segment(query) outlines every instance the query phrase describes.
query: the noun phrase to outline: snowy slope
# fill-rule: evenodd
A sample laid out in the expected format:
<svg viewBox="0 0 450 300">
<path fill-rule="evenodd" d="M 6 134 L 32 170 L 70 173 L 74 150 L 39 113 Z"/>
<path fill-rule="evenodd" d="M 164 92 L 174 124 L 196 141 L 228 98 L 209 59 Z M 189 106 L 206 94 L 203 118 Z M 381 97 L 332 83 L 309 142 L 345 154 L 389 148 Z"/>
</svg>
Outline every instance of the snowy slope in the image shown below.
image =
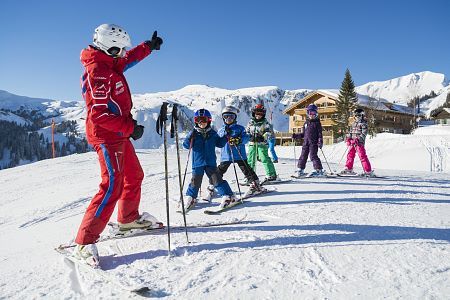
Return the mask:
<svg viewBox="0 0 450 300">
<path fill-rule="evenodd" d="M 28 124 L 31 122 L 13 113 L 6 111 L 0 111 L 0 119 L 1 121 L 14 122 L 18 124 L 23 126 Z"/>
<path fill-rule="evenodd" d="M 133 284 L 146 283 L 153 289 L 147 296 L 169 299 L 325 299 L 447 299 L 450 292 L 450 185 L 448 173 L 432 173 L 424 171 L 411 171 L 416 163 L 428 160 L 422 146 L 415 138 L 421 138 L 431 144 L 437 136 L 449 144 L 450 140 L 446 127 L 436 127 L 432 132 L 420 131 L 401 140 L 381 136 L 367 142 L 367 150 L 378 175 L 389 175 L 388 179 L 309 179 L 276 186 L 277 192 L 249 200 L 243 207 L 218 216 L 208 216 L 201 212 L 209 204 L 201 204 L 187 216 L 188 223 L 222 221 L 248 215 L 244 224 L 222 227 L 192 229 L 189 233 L 191 244 L 187 246 L 184 231 L 172 232 L 172 258 L 167 258 L 167 236 L 163 234 L 99 243 L 103 268 L 120 281 Z M 99 170 L 95 152 L 36 162 L 36 163 L 0 171 L 0 225 L 0 298 L 25 299 L 124 299 L 137 297 L 83 271 L 77 272 L 51 248 L 74 237 L 90 197 L 98 190 Z M 165 221 L 163 152 L 157 149 L 137 151 L 145 173 L 143 185 L 141 208 Z M 276 166 L 280 176 L 288 178 L 294 168 L 293 147 L 278 148 L 281 161 Z M 175 201 L 179 195 L 175 152 L 169 150 L 170 198 Z M 342 169 L 342 163 L 337 165 L 345 145 L 340 144 L 323 148 L 332 169 Z M 171 207 L 171 225 L 182 224 L 182 217 L 174 211 L 174 202 Z M 391 161 L 390 170 L 383 169 L 383 161 Z M 225 177 L 231 182 L 233 175 L 231 168 Z M 182 166 L 186 161 L 187 152 L 182 152 Z"/>
</svg>

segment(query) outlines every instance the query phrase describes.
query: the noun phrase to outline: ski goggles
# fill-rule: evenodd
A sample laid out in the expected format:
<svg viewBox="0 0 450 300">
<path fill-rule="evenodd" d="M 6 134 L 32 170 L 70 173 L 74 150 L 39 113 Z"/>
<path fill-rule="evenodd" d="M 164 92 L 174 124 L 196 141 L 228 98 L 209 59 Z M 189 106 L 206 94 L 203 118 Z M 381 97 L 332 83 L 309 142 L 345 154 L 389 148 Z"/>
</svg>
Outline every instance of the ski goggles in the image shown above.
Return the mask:
<svg viewBox="0 0 450 300">
<path fill-rule="evenodd" d="M 210 118 L 209 118 L 205 116 L 198 116 L 194 117 L 194 123 L 207 123 L 211 121 Z"/>
<path fill-rule="evenodd" d="M 225 113 L 222 115 L 223 119 L 230 120 L 234 120 L 236 119 L 236 115 L 232 113 Z"/>
<path fill-rule="evenodd" d="M 113 47 L 112 47 L 107 50 L 107 51 L 111 56 L 116 57 L 123 57 L 125 54 L 126 50 L 125 48 Z"/>
</svg>

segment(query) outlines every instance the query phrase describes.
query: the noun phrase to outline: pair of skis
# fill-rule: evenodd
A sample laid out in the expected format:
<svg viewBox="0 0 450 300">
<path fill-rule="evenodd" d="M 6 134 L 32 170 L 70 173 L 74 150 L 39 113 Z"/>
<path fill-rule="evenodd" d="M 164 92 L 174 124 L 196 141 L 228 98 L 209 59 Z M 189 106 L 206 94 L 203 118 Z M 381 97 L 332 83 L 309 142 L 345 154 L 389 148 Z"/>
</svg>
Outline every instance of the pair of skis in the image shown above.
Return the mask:
<svg viewBox="0 0 450 300">
<path fill-rule="evenodd" d="M 386 178 L 388 177 L 375 175 L 367 176 L 363 174 L 347 174 L 333 173 L 331 174 L 327 174 L 316 176 L 311 176 L 310 174 L 306 174 L 302 176 L 292 175 L 291 174 L 291 178 L 298 179 L 323 178 L 347 178 L 366 179 L 370 179 L 374 178 L 375 179 Z"/>
<path fill-rule="evenodd" d="M 287 183 L 293 181 L 290 179 L 279 179 L 271 181 L 269 180 L 264 179 L 260 184 L 262 186 L 273 185 Z M 246 181 L 239 181 L 239 185 L 242 186 L 250 186 L 250 183 Z M 234 183 L 237 181 L 233 180 L 232 183 Z"/>
<path fill-rule="evenodd" d="M 72 243 L 59 246 L 54 250 L 60 254 L 75 267 L 78 267 L 83 270 L 90 273 L 99 278 L 112 284 L 118 288 L 133 293 L 144 295 L 152 292 L 151 287 L 146 285 L 140 285 L 126 284 L 122 282 L 117 278 L 101 268 L 94 268 L 86 263 L 84 260 L 80 260 L 72 255 L 72 248 L 76 246 L 75 244 Z M 118 235 L 111 234 L 103 237 L 97 242 L 103 242 L 111 240 L 128 238 L 131 237 L 144 236 L 154 234 L 160 232 L 166 228 L 162 224 L 158 224 L 158 227 L 154 227 L 146 229 L 142 229 L 128 232 L 128 234 L 121 233 Z M 189 225 L 188 228 L 203 228 L 223 226 L 233 225 L 242 223 L 246 219 L 246 215 L 226 222 L 204 223 Z M 112 228 L 118 230 L 118 223 L 109 223 L 108 225 Z M 184 230 L 184 226 L 176 226 L 171 229 L 178 230 Z"/>
<path fill-rule="evenodd" d="M 204 213 L 210 215 L 217 215 L 227 211 L 231 209 L 244 203 L 244 201 L 241 201 L 239 200 L 223 208 L 216 209 L 214 210 L 204 210 Z M 276 191 L 276 189 L 264 189 L 264 190 L 256 192 L 252 194 L 242 196 L 242 200 L 261 195 L 269 193 Z"/>
</svg>

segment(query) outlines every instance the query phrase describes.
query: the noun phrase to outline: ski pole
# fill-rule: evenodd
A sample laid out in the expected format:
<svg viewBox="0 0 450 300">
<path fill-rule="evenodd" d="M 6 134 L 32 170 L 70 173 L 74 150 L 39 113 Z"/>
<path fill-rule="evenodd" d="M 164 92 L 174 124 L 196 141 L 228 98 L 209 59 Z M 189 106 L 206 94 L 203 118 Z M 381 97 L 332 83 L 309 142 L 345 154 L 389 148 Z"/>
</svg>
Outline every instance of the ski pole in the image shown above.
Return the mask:
<svg viewBox="0 0 450 300">
<path fill-rule="evenodd" d="M 258 153 L 258 142 L 256 140 L 256 127 L 255 125 L 254 133 L 253 138 L 254 136 L 254 146 L 253 144 L 254 148 L 254 158 L 253 163 L 254 161 L 254 167 L 253 167 L 255 174 L 256 172 L 256 168 L 258 155 L 257 151 Z"/>
<path fill-rule="evenodd" d="M 192 134 L 190 141 L 190 146 L 188 152 L 188 157 L 187 159 L 185 168 L 183 178 L 182 185 L 181 185 L 184 190 L 184 188 L 185 180 L 187 172 L 188 165 L 190 157 L 191 150 L 193 145 L 194 136 Z"/>
<path fill-rule="evenodd" d="M 296 151 L 296 143 L 294 138 L 292 138 L 294 154 L 294 171 L 298 170 L 297 169 L 297 165 L 296 162 L 297 158 Z"/>
<path fill-rule="evenodd" d="M 183 193 L 184 177 L 183 179 L 183 183 L 182 185 L 181 172 L 181 166 L 179 148 L 178 129 L 177 125 L 178 117 L 177 103 L 173 105 L 172 116 L 172 123 L 174 127 L 175 138 L 176 144 L 177 155 L 178 173 L 180 192 L 180 197 L 183 215 L 183 216 L 185 231 L 187 241 L 188 245 L 191 242 L 189 242 L 187 226 L 186 216 L 184 204 Z M 190 153 L 190 148 L 189 151 Z"/>
<path fill-rule="evenodd" d="M 167 222 L 168 244 L 168 255 L 170 256 L 171 249 L 170 234 L 169 203 L 169 196 L 168 177 L 168 173 L 167 150 L 167 137 L 166 130 L 167 112 L 167 108 L 168 102 L 163 102 L 160 110 L 160 114 L 157 121 L 157 126 L 156 128 L 159 135 L 163 134 L 163 138 L 165 167 L 165 178 L 166 200 L 166 204 Z"/>
<path fill-rule="evenodd" d="M 348 151 L 350 147 L 351 146 L 347 146 L 347 147 L 343 153 L 341 158 L 338 163 L 338 165 L 340 165 L 342 161 L 342 159 L 343 159 L 345 155 Z"/>
<path fill-rule="evenodd" d="M 231 137 L 227 136 L 228 144 L 231 155 L 233 165 L 236 181 L 237 186 L 238 188 L 240 200 L 242 203 L 242 197 L 240 188 L 239 181 L 236 169 L 234 157 L 233 151 L 230 144 L 230 138 Z"/>
<path fill-rule="evenodd" d="M 330 171 L 330 174 L 333 174 L 332 169 L 331 171 L 330 165 L 329 165 L 326 157 L 322 149 L 320 149 L 327 165 Z"/>
</svg>

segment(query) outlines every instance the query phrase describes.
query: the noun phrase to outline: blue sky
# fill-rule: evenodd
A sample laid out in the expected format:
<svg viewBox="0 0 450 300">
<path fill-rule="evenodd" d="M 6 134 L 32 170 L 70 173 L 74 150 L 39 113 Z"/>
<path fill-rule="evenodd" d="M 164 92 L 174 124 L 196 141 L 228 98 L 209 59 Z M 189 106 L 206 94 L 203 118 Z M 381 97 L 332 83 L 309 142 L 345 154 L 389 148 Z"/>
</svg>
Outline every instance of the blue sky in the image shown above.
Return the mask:
<svg viewBox="0 0 450 300">
<path fill-rule="evenodd" d="M 376 80 L 385 80 L 415 72 L 429 70 L 450 76 L 449 1 L 442 0 L 338 1 L 283 1 L 208 0 L 178 1 L 83 1 L 45 1 L 1 0 L 0 23 L 2 30 L 0 38 L 0 89 L 21 95 L 64 100 L 81 100 L 79 81 L 82 69 L 79 59 L 80 50 L 91 43 L 93 30 L 102 23 L 115 23 L 127 29 L 135 46 L 150 37 L 155 29 L 165 41 L 161 49 L 125 73 L 133 93 L 140 93 L 175 90 L 190 84 L 202 84 L 231 89 L 256 86 L 275 85 L 284 89 L 315 88 L 338 88 L 344 76 L 345 69 L 349 68 L 357 85 Z"/>
</svg>

